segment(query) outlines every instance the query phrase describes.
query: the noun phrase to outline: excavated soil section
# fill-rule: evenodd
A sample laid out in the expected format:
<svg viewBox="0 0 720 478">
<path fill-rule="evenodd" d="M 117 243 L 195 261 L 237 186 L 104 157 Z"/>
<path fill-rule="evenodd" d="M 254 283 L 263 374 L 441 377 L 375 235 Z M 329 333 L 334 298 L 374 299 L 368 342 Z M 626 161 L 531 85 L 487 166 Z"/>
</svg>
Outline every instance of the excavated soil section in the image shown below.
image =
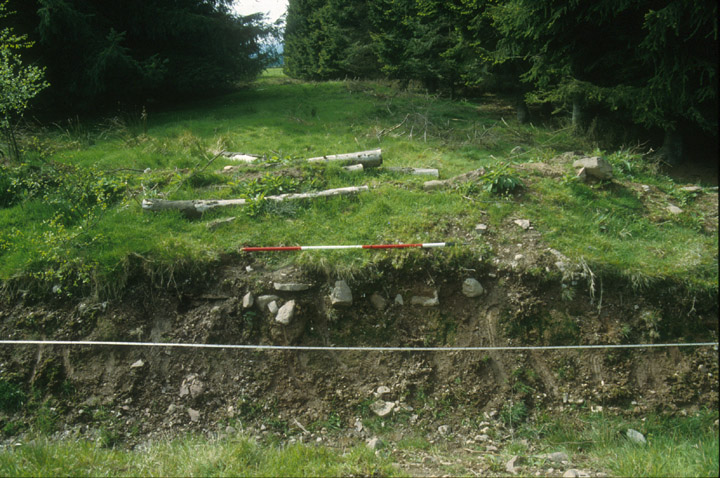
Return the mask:
<svg viewBox="0 0 720 478">
<path fill-rule="evenodd" d="M 0 371 L 37 403 L 48 403 L 59 428 L 88 437 L 110 427 L 128 445 L 192 431 L 218 433 L 241 429 L 255 436 L 297 440 L 324 440 L 341 446 L 382 433 L 394 440 L 423 433 L 431 440 L 456 440 L 461 448 L 472 441 L 481 425 L 496 424 L 496 439 L 511 435 L 513 406 L 520 403 L 529 414 L 589 410 L 641 415 L 653 411 L 685 413 L 702 407 L 718 407 L 718 349 L 703 347 L 614 350 L 403 352 L 247 350 L 25 345 L 0 347 Z M 717 340 L 717 303 L 683 297 L 678 288 L 641 294 L 616 281 L 591 294 L 588 277 L 562 263 L 554 250 L 533 255 L 531 268 L 514 263 L 468 265 L 460 270 L 408 272 L 386 269 L 373 280 L 348 282 L 353 294 L 352 306 L 334 309 L 329 298 L 337 278 L 290 268 L 274 270 L 251 258 L 235 258 L 182 292 L 152 290 L 139 285 L 123 301 L 37 304 L 17 299 L 0 307 L 1 334 L 6 339 L 104 340 L 169 343 L 355 346 L 478 346 L 607 344 Z M 277 295 L 276 305 L 296 300 L 295 316 L 288 326 L 277 323 L 274 314 L 258 306 L 259 295 Z M 26 407 L 0 414 L 1 423 L 33 422 L 36 411 Z M 479 297 L 469 298 L 461 292 L 464 279 L 476 278 L 485 290 Z M 294 292 L 275 291 L 274 283 L 309 283 L 309 290 Z M 411 305 L 412 296 L 433 297 L 436 291 L 439 306 Z M 382 418 L 372 410 L 384 404 L 393 410 Z M 250 291 L 256 300 L 252 307 L 244 307 L 243 298 Z M 371 302 L 372 293 L 385 298 L 385 307 Z M 566 274 L 531 274 L 536 270 L 557 272 L 562 267 Z"/>
</svg>

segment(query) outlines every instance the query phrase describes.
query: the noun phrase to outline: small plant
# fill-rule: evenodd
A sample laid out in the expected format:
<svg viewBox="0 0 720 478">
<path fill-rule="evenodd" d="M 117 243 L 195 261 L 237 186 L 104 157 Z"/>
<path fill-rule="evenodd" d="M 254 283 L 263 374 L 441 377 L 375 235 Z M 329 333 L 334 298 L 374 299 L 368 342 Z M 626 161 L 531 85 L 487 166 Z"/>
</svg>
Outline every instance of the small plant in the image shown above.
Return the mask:
<svg viewBox="0 0 720 478">
<path fill-rule="evenodd" d="M 507 195 L 512 193 L 519 189 L 524 188 L 524 184 L 520 178 L 513 174 L 508 172 L 509 164 L 505 164 L 496 169 L 488 172 L 482 176 L 482 181 L 484 184 L 484 189 L 489 192 L 496 195 Z"/>
<path fill-rule="evenodd" d="M 34 65 L 23 65 L 18 50 L 30 48 L 32 44 L 25 35 L 18 36 L 14 34 L 11 28 L 6 27 L 0 30 L 0 130 L 7 147 L 8 154 L 14 161 L 19 161 L 21 153 L 16 136 L 16 123 L 28 106 L 28 102 L 49 85 L 43 78 L 44 70 Z M 7 17 L 10 13 L 7 9 L 8 0 L 0 0 L 0 19 Z"/>
<path fill-rule="evenodd" d="M 24 392 L 15 384 L 4 379 L 0 379 L 0 411 L 7 413 L 12 413 L 18 411 L 24 404 L 27 398 Z"/>
<path fill-rule="evenodd" d="M 517 402 L 510 400 L 504 404 L 500 412 L 500 419 L 505 425 L 511 428 L 523 423 L 528 418 L 528 409 L 524 402 L 521 401 Z"/>
</svg>

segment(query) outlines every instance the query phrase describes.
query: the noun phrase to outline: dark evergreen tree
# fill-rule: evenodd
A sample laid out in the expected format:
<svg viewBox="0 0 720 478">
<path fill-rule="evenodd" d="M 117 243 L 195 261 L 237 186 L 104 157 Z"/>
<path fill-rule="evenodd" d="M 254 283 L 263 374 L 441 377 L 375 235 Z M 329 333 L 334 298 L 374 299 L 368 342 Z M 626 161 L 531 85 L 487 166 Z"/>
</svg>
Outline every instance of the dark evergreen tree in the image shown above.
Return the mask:
<svg viewBox="0 0 720 478">
<path fill-rule="evenodd" d="M 364 77 L 377 76 L 378 70 L 377 62 L 372 50 L 368 16 L 368 0 L 289 0 L 284 50 L 285 70 L 288 75 L 293 77 L 317 80 L 335 79 L 347 77 Z"/>
<path fill-rule="evenodd" d="M 706 131 L 717 131 L 717 68 L 718 64 L 717 3 L 713 1 L 656 0 L 651 2 L 638 2 L 631 0 L 508 0 L 497 3 L 491 14 L 501 35 L 499 47 L 507 58 L 523 58 L 530 63 L 522 78 L 535 87 L 536 98 L 542 101 L 561 101 L 573 106 L 575 119 L 580 122 L 584 103 L 593 102 L 611 110 L 623 112 L 634 122 L 649 128 L 664 129 L 670 138 L 677 137 L 677 131 L 684 124 Z"/>
<path fill-rule="evenodd" d="M 236 17 L 230 11 L 231 0 L 125 0 L 121 2 L 109 0 L 16 0 L 11 4 L 19 13 L 20 29 L 36 40 L 36 60 L 47 67 L 47 76 L 52 85 L 50 93 L 65 106 L 79 107 L 125 101 L 140 101 L 149 96 L 175 97 L 182 95 L 203 93 L 256 77 L 265 66 L 266 57 L 261 50 L 261 39 L 269 33 L 269 26 L 263 24 L 260 16 Z"/>
</svg>

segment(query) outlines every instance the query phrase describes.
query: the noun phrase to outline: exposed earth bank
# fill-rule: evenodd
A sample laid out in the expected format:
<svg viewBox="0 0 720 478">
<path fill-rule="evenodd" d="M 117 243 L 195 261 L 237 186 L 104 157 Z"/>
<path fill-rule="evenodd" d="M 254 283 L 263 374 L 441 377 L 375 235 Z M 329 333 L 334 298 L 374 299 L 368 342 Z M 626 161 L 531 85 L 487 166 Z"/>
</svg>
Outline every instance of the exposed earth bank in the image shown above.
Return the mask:
<svg viewBox="0 0 720 478">
<path fill-rule="evenodd" d="M 682 413 L 718 406 L 718 353 L 715 347 L 502 351 L 411 352 L 190 349 L 157 347 L 5 345 L 0 349 L 4 394 L 12 392 L 15 405 L 4 402 L 0 420 L 6 435 L 21 433 L 31 424 L 51 422 L 51 428 L 92 438 L 103 434 L 128 445 L 193 430 L 220 434 L 240 430 L 260 437 L 348 444 L 380 435 L 390 440 L 421 434 L 430 439 L 491 448 L 510 438 L 514 426 L 538 413 L 560 414 L 575 409 L 640 415 L 653 411 Z M 211 272 L 188 278 L 182 285 L 161 291 L 144 286 L 141 279 L 122 302 L 36 303 L 17 296 L 0 307 L 3 339 L 91 340 L 171 343 L 354 346 L 477 346 L 611 344 L 717 341 L 718 309 L 714 298 L 688 297 L 678 284 L 662 284 L 641 293 L 619 280 L 602 280 L 551 249 L 525 249 L 525 255 L 509 248 L 495 260 L 443 267 L 431 259 L 436 250 L 418 254 L 413 266 L 394 270 L 391 258 L 363 278 L 346 278 L 352 303 L 338 302 L 338 277 L 291 267 L 267 268 L 256 255 L 228 258 Z M 294 309 L 287 325 L 277 321 L 279 309 Z"/>
</svg>

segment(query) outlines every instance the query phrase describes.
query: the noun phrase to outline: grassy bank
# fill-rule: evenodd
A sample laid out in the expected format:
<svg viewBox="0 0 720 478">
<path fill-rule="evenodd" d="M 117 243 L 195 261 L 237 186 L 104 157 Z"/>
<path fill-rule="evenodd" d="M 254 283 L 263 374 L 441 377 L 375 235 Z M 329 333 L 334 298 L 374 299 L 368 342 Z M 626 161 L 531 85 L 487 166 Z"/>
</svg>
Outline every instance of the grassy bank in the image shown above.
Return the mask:
<svg viewBox="0 0 720 478">
<path fill-rule="evenodd" d="M 138 110 L 91 123 L 75 119 L 24 135 L 24 164 L 4 164 L 0 169 L 0 277 L 12 290 L 31 290 L 63 296 L 93 293 L 104 297 L 120 295 L 131 276 L 138 272 L 156 278 L 159 285 L 171 285 L 247 245 L 339 244 L 390 242 L 469 241 L 463 253 L 493 257 L 493 247 L 507 240 L 501 230 L 516 217 L 529 219 L 548 245 L 602 273 L 618 275 L 641 287 L 665 280 L 686 284 L 692 293 L 717 294 L 717 229 L 708 230 L 705 223 L 713 219 L 701 200 L 704 193 L 686 193 L 637 152 L 599 152 L 564 125 L 517 125 L 509 107 L 498 98 L 487 97 L 474 101 L 450 101 L 418 92 L 397 90 L 390 84 L 358 82 L 303 83 L 291 80 L 274 70 L 252 85 L 224 97 L 157 112 L 148 107 L 146 117 Z M 384 170 L 355 174 L 336 167 L 309 166 L 301 158 L 374 148 L 383 149 L 384 166 L 438 167 L 442 179 L 482 167 L 490 173 L 478 181 L 439 191 L 422 191 L 423 178 Z M 578 150 L 606 156 L 614 163 L 617 180 L 612 184 L 588 185 L 575 181 L 572 166 L 565 164 L 551 176 L 508 165 L 549 162 L 561 152 Z M 240 209 L 207 212 L 200 220 L 189 220 L 176 213 L 147 214 L 140 208 L 142 198 L 178 199 L 246 197 L 252 203 Z M 350 273 L 387 257 L 382 254 L 312 254 L 263 257 L 270 262 L 292 262 Z M 275 205 L 259 200 L 263 195 L 307 191 L 362 184 L 369 184 L 373 190 L 357 197 Z M 234 162 L 214 155 L 219 149 L 264 155 L 268 162 L 225 174 L 218 172 Z M 488 223 L 497 243 L 472 235 L 476 223 Z M 236 215 L 236 221 L 215 230 L 207 227 L 212 220 Z M 505 195 L 499 186 L 505 181 L 524 185 Z M 654 202 L 643 201 L 641 184 L 651 187 Z M 683 208 L 679 216 L 666 212 L 670 202 Z M 394 255 L 398 263 L 421 252 Z M 433 251 L 441 259 L 458 251 Z"/>
<path fill-rule="evenodd" d="M 215 440 L 193 437 L 140 446 L 132 450 L 106 448 L 95 442 L 80 440 L 53 441 L 41 438 L 21 440 L 0 452 L 0 473 L 4 476 L 363 476 L 377 476 L 507 474 L 505 464 L 514 454 L 524 457 L 520 470 L 521 474 L 547 474 L 550 468 L 561 475 L 564 470 L 577 469 L 619 476 L 716 476 L 719 456 L 717 414 L 716 410 L 683 417 L 651 415 L 642 419 L 627 420 L 602 414 L 541 418 L 516 430 L 513 436 L 496 451 L 486 452 L 483 445 L 456 446 L 451 440 L 431 442 L 421 435 L 403 438 L 396 442 L 382 436 L 378 450 L 373 451 L 361 443 L 345 448 L 330 448 L 322 445 L 261 443 L 241 435 Z M 629 428 L 641 431 L 647 439 L 646 445 L 627 440 L 626 434 Z M 538 457 L 553 452 L 566 453 L 568 463 L 560 464 Z"/>
</svg>

